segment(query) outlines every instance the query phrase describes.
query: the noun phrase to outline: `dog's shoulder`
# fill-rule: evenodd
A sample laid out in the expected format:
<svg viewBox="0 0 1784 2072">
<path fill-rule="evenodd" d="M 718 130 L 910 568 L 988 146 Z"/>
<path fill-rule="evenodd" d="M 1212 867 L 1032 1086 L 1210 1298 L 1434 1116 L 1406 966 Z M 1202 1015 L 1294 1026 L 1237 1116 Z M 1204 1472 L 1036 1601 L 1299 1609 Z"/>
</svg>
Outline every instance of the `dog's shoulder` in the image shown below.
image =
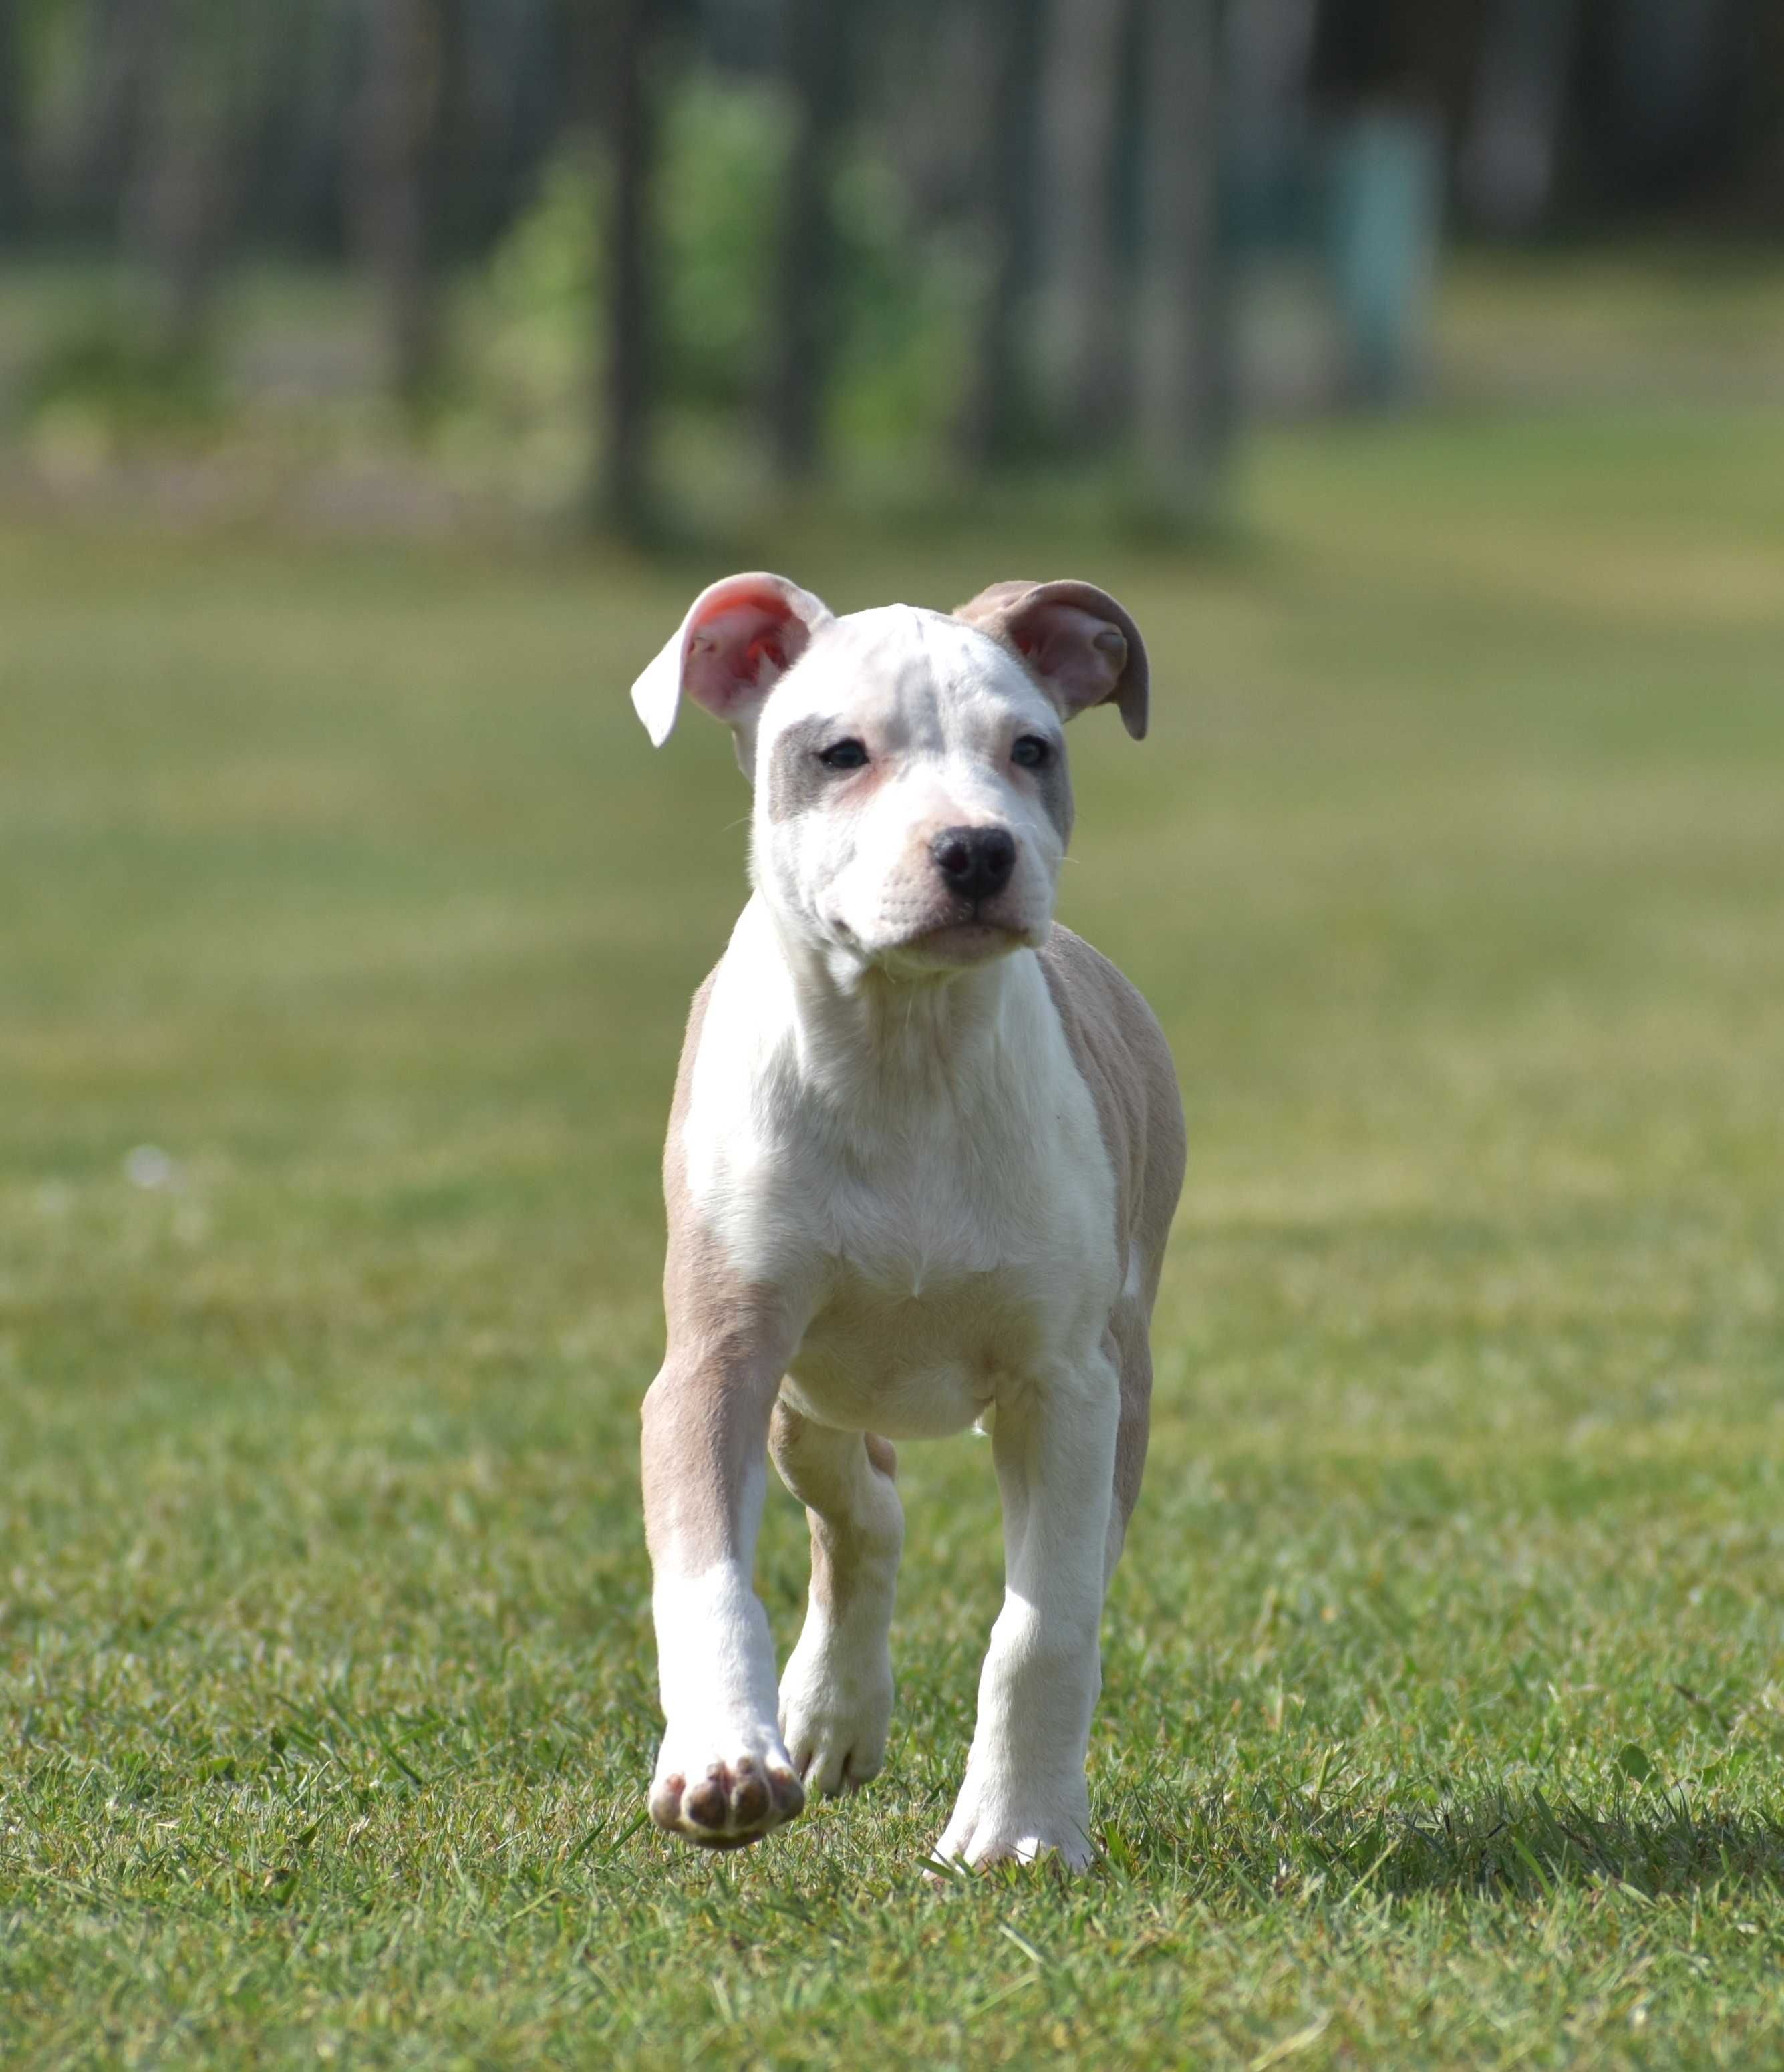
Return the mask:
<svg viewBox="0 0 1784 2072">
<path fill-rule="evenodd" d="M 716 964 L 708 972 L 693 995 L 685 1026 L 671 1106 L 668 1135 L 672 1150 L 680 1134 L 691 1100 L 694 1066 L 711 1001 L 721 968 Z"/>
<path fill-rule="evenodd" d="M 771 933 L 758 901 L 751 900 L 740 913 L 722 954 L 695 992 L 687 1019 L 670 1118 L 672 1133 L 685 1121 L 699 1087 L 707 1087 L 738 1074 L 747 1077 L 765 1046 L 771 1050 L 783 1034 L 788 1020 L 787 974 L 773 950 Z"/>
<path fill-rule="evenodd" d="M 1056 923 L 1037 953 L 1074 1063 L 1089 1088 L 1116 1178 L 1124 1232 L 1161 1245 L 1181 1188 L 1186 1157 L 1185 1124 L 1175 1068 L 1164 1032 L 1145 997 L 1112 961 L 1073 931 Z"/>
<path fill-rule="evenodd" d="M 1150 1096 L 1169 1087 L 1170 1106 L 1179 1107 L 1174 1068 L 1165 1034 L 1153 1009 L 1140 991 L 1109 959 L 1067 927 L 1055 923 L 1037 954 L 1080 1071 L 1088 1064 L 1141 1081 Z"/>
</svg>

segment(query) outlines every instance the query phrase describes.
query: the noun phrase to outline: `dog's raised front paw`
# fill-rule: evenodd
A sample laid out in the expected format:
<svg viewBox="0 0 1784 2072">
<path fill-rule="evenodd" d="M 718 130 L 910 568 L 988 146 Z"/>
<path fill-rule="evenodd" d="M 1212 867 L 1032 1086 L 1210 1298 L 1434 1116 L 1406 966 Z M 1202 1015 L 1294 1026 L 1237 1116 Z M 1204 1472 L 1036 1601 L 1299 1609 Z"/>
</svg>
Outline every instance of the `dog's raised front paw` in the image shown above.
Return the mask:
<svg viewBox="0 0 1784 2072">
<path fill-rule="evenodd" d="M 977 1781 L 969 1772 L 947 1825 L 931 1853 L 937 1864 L 963 1863 L 970 1868 L 1006 1860 L 1031 1864 L 1051 1852 L 1068 1868 L 1079 1871 L 1091 1865 L 1096 1853 L 1091 1840 L 1087 1791 L 1082 1779 L 1050 1790 L 1031 1781 L 994 1778 Z"/>
<path fill-rule="evenodd" d="M 802 1811 L 806 1792 L 778 1738 L 770 1745 L 697 1762 L 666 1740 L 648 1802 L 652 1818 L 657 1826 L 708 1848 L 733 1849 L 757 1842 Z"/>
<path fill-rule="evenodd" d="M 795 1769 L 808 1789 L 829 1796 L 861 1786 L 878 1774 L 884 1760 L 894 1697 L 891 1663 L 882 1640 L 857 1662 L 833 1638 L 808 1648 L 803 1639 L 787 1663 L 779 1691 L 780 1725 Z"/>
</svg>

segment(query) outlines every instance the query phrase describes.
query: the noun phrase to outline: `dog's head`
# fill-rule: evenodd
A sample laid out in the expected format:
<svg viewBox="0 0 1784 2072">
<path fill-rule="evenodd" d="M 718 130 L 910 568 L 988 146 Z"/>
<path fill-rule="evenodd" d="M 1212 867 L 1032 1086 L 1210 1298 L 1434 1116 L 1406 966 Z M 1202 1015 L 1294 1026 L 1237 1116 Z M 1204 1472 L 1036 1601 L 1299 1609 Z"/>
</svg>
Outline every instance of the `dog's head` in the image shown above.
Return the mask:
<svg viewBox="0 0 1784 2072">
<path fill-rule="evenodd" d="M 1000 582 L 949 615 L 899 605 L 835 617 L 819 599 L 779 576 L 760 573 L 729 577 L 697 597 L 676 634 L 633 686 L 633 702 L 656 744 L 667 739 L 684 696 L 731 726 L 740 763 L 755 786 L 752 848 L 754 883 L 784 922 L 824 948 L 854 961 L 914 973 L 960 968 L 1045 939 L 1073 814 L 1063 724 L 1087 707 L 1112 701 L 1135 738 L 1146 731 L 1149 667 L 1139 632 L 1124 609 L 1104 591 L 1083 582 Z"/>
</svg>

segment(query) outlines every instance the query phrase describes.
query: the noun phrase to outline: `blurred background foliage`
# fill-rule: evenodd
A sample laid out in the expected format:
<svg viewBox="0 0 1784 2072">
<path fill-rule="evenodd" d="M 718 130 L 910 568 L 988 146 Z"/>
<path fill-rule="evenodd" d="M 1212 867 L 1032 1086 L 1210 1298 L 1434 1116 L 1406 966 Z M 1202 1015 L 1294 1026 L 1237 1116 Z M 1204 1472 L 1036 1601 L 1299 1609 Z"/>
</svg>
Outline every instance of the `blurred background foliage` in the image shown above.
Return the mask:
<svg viewBox="0 0 1784 2072">
<path fill-rule="evenodd" d="M 448 517 L 468 508 L 605 521 L 646 538 L 690 517 L 785 509 L 822 484 L 925 504 L 1036 482 L 1084 484 L 1122 512 L 1192 528 L 1218 517 L 1235 433 L 1260 416 L 1403 404 L 1446 391 L 1433 287 L 1441 244 L 1457 251 L 1484 323 L 1494 254 L 1547 255 L 1564 300 L 1568 264 L 1605 245 L 1638 253 L 1649 284 L 1700 306 L 1729 274 L 1769 283 L 1784 210 L 1784 10 L 1763 0 L 0 0 L 0 406 L 12 485 L 68 496 L 142 475 L 208 505 L 299 493 L 350 516 Z"/>
</svg>

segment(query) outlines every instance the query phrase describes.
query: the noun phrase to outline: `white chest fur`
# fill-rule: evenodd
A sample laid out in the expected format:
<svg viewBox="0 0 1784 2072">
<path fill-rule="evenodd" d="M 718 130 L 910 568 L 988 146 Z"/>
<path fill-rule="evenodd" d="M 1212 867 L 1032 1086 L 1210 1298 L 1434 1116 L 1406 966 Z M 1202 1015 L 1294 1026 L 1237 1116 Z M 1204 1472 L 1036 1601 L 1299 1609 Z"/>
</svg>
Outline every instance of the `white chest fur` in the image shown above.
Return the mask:
<svg viewBox="0 0 1784 2072">
<path fill-rule="evenodd" d="M 839 996 L 818 973 L 791 963 L 772 924 L 754 904 L 741 920 L 714 985 L 693 1071 L 684 1139 L 691 1206 L 741 1280 L 800 1289 L 811 1315 L 788 1393 L 822 1421 L 912 1437 L 960 1429 L 1009 1390 L 1098 1342 L 1126 1264 L 1116 1256 L 1113 1176 L 1088 1090 L 1075 1068 L 1035 956 L 1024 951 L 983 970 L 869 1001 Z"/>
</svg>

